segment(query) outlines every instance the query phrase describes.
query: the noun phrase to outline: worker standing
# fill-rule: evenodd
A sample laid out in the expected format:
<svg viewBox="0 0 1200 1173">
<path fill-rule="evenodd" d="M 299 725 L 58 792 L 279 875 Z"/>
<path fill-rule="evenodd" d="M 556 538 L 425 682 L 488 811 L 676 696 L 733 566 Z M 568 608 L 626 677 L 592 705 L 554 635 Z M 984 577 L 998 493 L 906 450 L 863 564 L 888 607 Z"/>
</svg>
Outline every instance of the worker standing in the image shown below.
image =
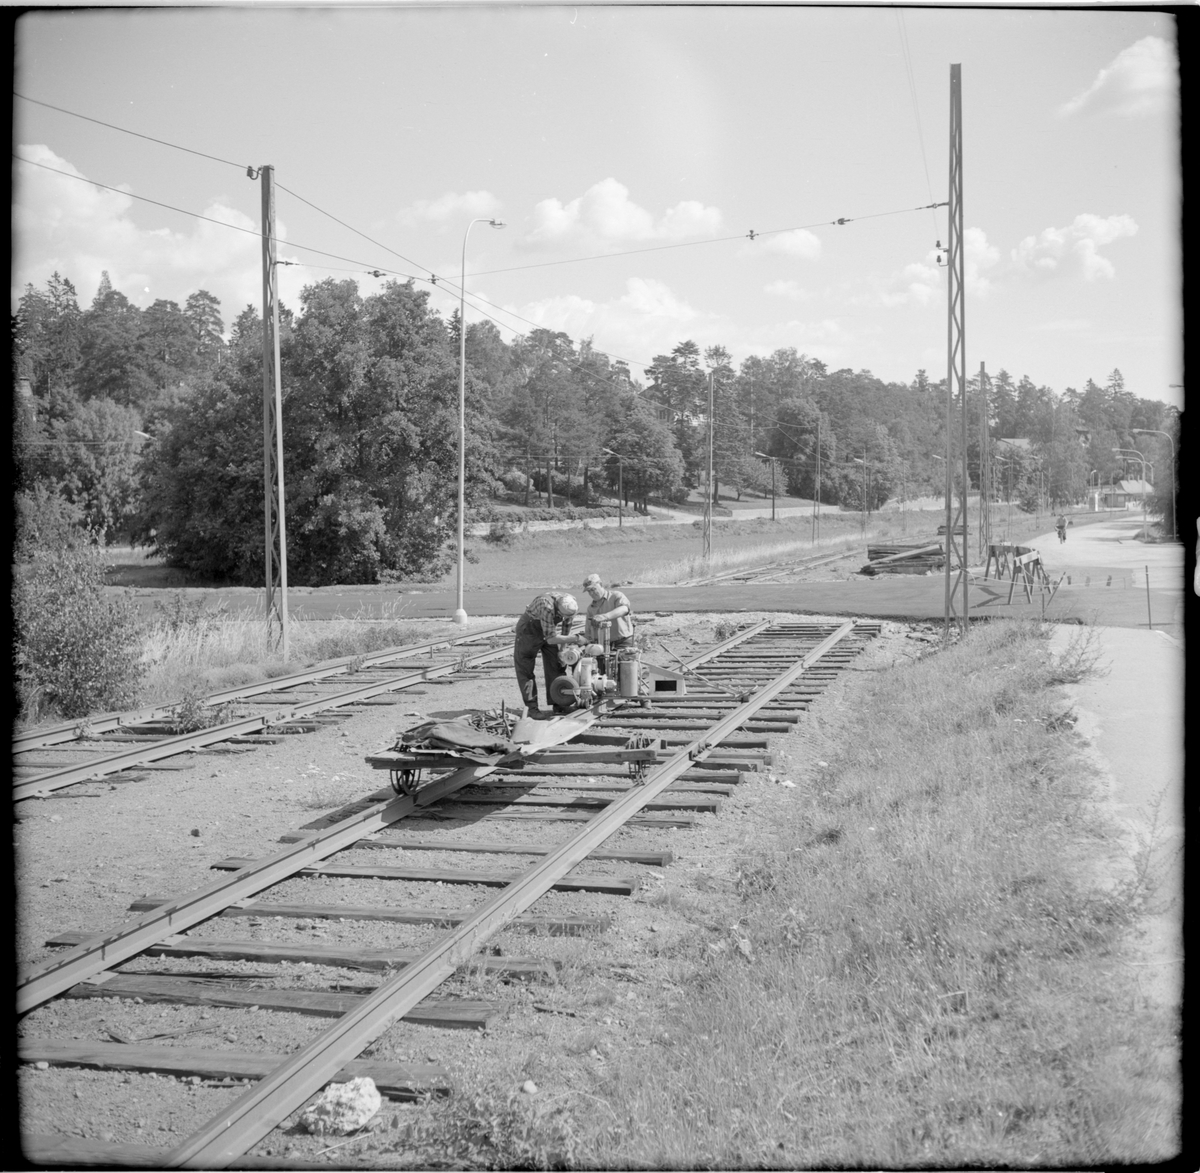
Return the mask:
<svg viewBox="0 0 1200 1173">
<path fill-rule="evenodd" d="M 606 629 L 608 634 L 607 647 L 611 651 L 633 644 L 634 626 L 631 604 L 624 593 L 614 588 L 605 588 L 598 574 L 592 573 L 585 579 L 583 587 L 591 600 L 585 616 L 585 639 L 590 642 L 602 642 L 602 634 Z M 603 657 L 598 657 L 598 668 L 603 675 L 608 671 Z"/>
<path fill-rule="evenodd" d="M 558 657 L 558 646 L 579 642 L 579 638 L 570 634 L 571 627 L 579 608 L 575 597 L 562 592 L 547 592 L 536 596 L 517 622 L 514 649 L 514 666 L 522 701 L 534 715 L 540 710 L 535 673 L 537 657 L 541 653 L 544 677 L 548 698 L 551 682 L 563 672 Z"/>
</svg>

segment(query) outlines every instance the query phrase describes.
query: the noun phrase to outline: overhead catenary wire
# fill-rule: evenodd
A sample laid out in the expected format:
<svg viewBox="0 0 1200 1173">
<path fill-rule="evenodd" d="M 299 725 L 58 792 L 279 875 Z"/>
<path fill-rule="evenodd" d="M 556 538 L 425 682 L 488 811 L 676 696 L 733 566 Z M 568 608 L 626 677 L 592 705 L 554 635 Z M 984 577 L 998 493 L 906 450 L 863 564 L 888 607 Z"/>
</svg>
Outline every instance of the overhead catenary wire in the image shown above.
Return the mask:
<svg viewBox="0 0 1200 1173">
<path fill-rule="evenodd" d="M 740 234 L 611 252 L 503 268 L 477 271 L 475 276 L 483 276 L 570 264 L 654 252 L 728 242 L 745 239 L 754 240 L 761 237 L 808 230 L 819 227 L 842 226 L 859 221 L 886 217 L 943 206 L 945 204 L 929 204 L 913 208 L 909 207 L 851 217 L 841 217 L 831 220 L 814 221 L 808 224 L 767 230 L 751 230 Z"/>
<path fill-rule="evenodd" d="M 237 225 L 170 204 L 133 193 L 26 158 L 13 151 L 11 156 L 19 162 L 80 182 L 105 190 L 112 191 L 132 199 L 262 239 L 260 230 Z M 448 288 L 455 289 L 458 284 L 431 276 L 427 277 L 391 268 L 383 267 L 293 241 L 276 238 L 277 244 L 337 260 L 345 261 L 357 267 L 351 270 L 334 270 L 356 272 L 377 277 L 392 276 L 434 285 L 441 280 Z M 540 324 L 485 299 L 478 300 L 498 311 L 536 328 L 543 328 Z M 471 307 L 484 316 L 516 334 L 516 329 L 501 322 L 493 315 L 484 310 L 474 301 L 470 301 Z M 315 268 L 325 267 L 304 262 L 277 260 L 276 265 L 302 265 Z M 598 349 L 597 352 L 627 363 L 637 362 Z"/>
<path fill-rule="evenodd" d="M 247 170 L 247 165 L 230 160 L 123 127 L 49 103 L 23 95 L 14 90 L 12 96 L 36 105 L 83 120 L 164 146 L 234 167 L 240 170 Z"/>
<path fill-rule="evenodd" d="M 761 237 L 831 226 L 841 226 L 863 220 L 874 219 L 945 206 L 945 201 L 912 208 L 908 207 L 876 213 L 868 213 L 852 217 L 842 217 L 783 228 L 760 230 L 751 229 L 744 233 L 693 241 L 682 241 L 636 249 L 624 250 L 491 270 L 480 270 L 474 275 L 481 276 L 582 262 L 586 261 L 698 246 L 744 239 L 754 240 Z M 14 92 L 14 96 L 38 105 L 161 145 L 252 172 L 254 168 L 175 143 L 147 135 Z M 280 183 L 276 183 L 277 187 L 349 230 L 411 264 L 430 273 L 430 278 L 413 278 L 437 284 L 448 279 L 440 277 L 424 266 L 385 245 Z M 927 185 L 929 181 L 928 170 L 926 166 Z M 932 201 L 932 190 L 930 186 L 930 197 Z"/>
<path fill-rule="evenodd" d="M 938 202 L 913 208 L 909 207 L 851 217 L 843 217 L 784 228 L 759 230 L 723 237 L 673 243 L 497 269 L 477 271 L 475 277 L 669 250 L 764 237 L 828 226 L 841 226 L 863 220 L 881 218 L 944 206 Z M 428 277 L 358 261 L 353 258 L 291 241 L 275 241 L 295 249 L 362 267 L 356 270 L 375 277 L 394 276 L 435 286 L 442 284 L 451 290 L 458 289 L 465 300 L 466 295 L 453 280 L 441 277 L 416 261 L 394 250 L 282 184 L 277 183 L 278 187 L 322 215 L 418 269 L 429 273 Z M 12 91 L 17 98 L 122 133 L 243 170 L 243 164 L 95 118 Z M 14 151 L 13 156 L 21 162 L 184 215 L 260 237 L 260 231 L 236 225 L 129 192 L 23 158 Z M 546 328 L 538 323 L 476 294 L 471 304 L 473 309 L 499 326 L 504 325 L 494 315 L 480 308 L 480 302 L 507 317 L 537 329 Z M 596 350 L 600 354 L 629 366 L 651 367 L 653 363 L 628 358 L 609 351 Z M 566 364 L 568 368 L 589 374 L 596 374 L 573 364 Z M 244 170 L 252 178 L 256 177 L 256 169 L 251 165 Z M 303 262 L 279 260 L 278 265 L 308 264 Z M 505 327 L 517 334 L 518 330 L 512 325 Z"/>
</svg>

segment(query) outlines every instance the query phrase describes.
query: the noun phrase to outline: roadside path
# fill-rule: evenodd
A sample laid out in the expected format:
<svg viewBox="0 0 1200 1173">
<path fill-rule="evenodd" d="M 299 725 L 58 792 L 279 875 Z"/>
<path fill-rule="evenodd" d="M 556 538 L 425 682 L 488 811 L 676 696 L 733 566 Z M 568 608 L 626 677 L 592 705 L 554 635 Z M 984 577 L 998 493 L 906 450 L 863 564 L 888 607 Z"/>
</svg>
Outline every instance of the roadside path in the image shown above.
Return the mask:
<svg viewBox="0 0 1200 1173">
<path fill-rule="evenodd" d="M 1079 715 L 1076 730 L 1106 789 L 1105 810 L 1123 833 L 1113 871 L 1106 878 L 1114 882 L 1132 877 L 1139 853 L 1149 850 L 1150 871 L 1156 886 L 1149 913 L 1139 924 L 1135 945 L 1141 956 L 1134 971 L 1143 995 L 1162 1004 L 1179 1004 L 1182 991 L 1182 938 L 1184 783 L 1184 656 L 1182 644 L 1161 632 L 1128 628 L 1095 627 L 1101 674 L 1064 688 Z M 1052 648 L 1060 654 L 1080 629 L 1059 627 L 1052 637 Z"/>
</svg>

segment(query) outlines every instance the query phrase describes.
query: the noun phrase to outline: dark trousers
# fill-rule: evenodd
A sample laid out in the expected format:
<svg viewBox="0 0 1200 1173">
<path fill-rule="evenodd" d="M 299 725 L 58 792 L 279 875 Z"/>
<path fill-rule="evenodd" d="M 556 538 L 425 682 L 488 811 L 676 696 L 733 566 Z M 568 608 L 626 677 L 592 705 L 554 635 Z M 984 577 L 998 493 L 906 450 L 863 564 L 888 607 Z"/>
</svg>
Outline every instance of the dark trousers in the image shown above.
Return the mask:
<svg viewBox="0 0 1200 1173">
<path fill-rule="evenodd" d="M 548 699 L 550 682 L 563 673 L 559 660 L 557 645 L 547 643 L 544 639 L 541 622 L 528 615 L 523 614 L 517 623 L 514 647 L 514 665 L 518 686 L 523 702 L 536 711 L 539 707 L 535 670 L 538 653 L 541 653 L 543 671 Z"/>
<path fill-rule="evenodd" d="M 633 644 L 633 636 L 611 640 L 608 645 L 610 653 L 614 653 L 619 649 Z M 603 675 L 608 675 L 608 656 L 602 655 L 597 657 L 597 667 L 599 672 Z M 613 663 L 613 667 L 615 670 L 616 655 L 612 655 Z"/>
</svg>

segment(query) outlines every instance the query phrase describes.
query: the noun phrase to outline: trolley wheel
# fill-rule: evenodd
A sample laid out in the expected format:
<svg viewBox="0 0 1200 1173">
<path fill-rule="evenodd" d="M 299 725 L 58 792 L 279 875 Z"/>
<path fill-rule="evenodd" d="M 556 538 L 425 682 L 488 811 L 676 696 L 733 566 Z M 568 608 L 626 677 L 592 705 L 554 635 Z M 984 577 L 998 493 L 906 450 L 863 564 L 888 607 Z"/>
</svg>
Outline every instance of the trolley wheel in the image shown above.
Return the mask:
<svg viewBox="0 0 1200 1173">
<path fill-rule="evenodd" d="M 420 769 L 403 769 L 391 772 L 391 785 L 394 792 L 402 796 L 410 796 L 416 792 L 420 778 Z"/>
<path fill-rule="evenodd" d="M 627 764 L 631 782 L 635 785 L 643 784 L 650 767 L 651 763 L 644 761 L 632 761 Z M 625 744 L 625 748 L 632 749 L 645 749 L 650 747 L 653 739 L 643 734 L 637 734 L 630 737 Z"/>
</svg>

